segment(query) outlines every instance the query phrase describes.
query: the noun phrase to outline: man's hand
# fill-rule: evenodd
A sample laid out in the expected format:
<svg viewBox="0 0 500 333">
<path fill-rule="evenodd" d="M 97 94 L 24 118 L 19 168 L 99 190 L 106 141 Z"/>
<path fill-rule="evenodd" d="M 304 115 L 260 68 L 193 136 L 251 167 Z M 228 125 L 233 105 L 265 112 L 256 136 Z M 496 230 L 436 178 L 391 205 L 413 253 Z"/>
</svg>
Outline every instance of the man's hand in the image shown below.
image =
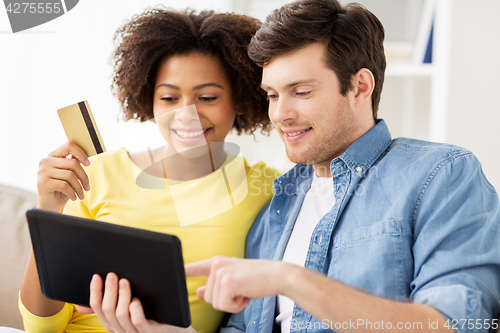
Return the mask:
<svg viewBox="0 0 500 333">
<path fill-rule="evenodd" d="M 136 298 L 132 299 L 132 295 L 129 282 L 125 279 L 119 279 L 115 273 L 109 273 L 106 278 L 104 294 L 103 293 L 103 282 L 101 277 L 97 274 L 94 275 L 90 286 L 90 304 L 91 308 L 80 306 L 76 309 L 81 313 L 95 313 L 101 321 L 107 331 L 118 333 L 135 333 L 139 332 L 156 333 L 195 332 L 192 326 L 186 329 L 164 324 L 160 324 L 155 321 L 146 319 L 141 302 Z"/>
<path fill-rule="evenodd" d="M 214 308 L 222 311 L 235 313 L 240 311 L 248 305 L 250 300 L 283 293 L 285 278 L 285 274 L 283 274 L 285 266 L 290 266 L 289 269 L 294 266 L 280 261 L 263 260 L 243 259 L 232 258 L 221 256 L 217 256 L 206 260 L 185 265 L 186 276 L 190 277 L 197 276 L 208 276 L 207 284 L 197 290 L 197 296 L 201 299 L 211 304 Z"/>
</svg>

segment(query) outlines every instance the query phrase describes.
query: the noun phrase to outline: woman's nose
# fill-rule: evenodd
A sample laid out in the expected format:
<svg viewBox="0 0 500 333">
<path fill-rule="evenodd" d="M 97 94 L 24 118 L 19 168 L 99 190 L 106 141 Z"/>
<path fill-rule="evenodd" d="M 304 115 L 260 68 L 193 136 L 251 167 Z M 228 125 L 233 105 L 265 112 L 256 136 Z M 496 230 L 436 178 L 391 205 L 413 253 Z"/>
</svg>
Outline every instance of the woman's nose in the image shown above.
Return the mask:
<svg viewBox="0 0 500 333">
<path fill-rule="evenodd" d="M 189 104 L 191 105 L 187 105 L 175 110 L 175 119 L 179 120 L 186 123 L 197 120 L 198 121 L 199 121 L 199 117 L 197 109 L 195 104 Z"/>
</svg>

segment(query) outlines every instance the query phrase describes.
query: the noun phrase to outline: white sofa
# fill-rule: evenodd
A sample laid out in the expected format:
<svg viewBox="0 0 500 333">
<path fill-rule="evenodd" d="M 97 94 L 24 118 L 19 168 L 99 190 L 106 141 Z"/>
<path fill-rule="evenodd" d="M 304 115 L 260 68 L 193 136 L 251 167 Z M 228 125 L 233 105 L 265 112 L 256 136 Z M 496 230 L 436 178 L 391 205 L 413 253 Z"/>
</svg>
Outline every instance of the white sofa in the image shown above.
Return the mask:
<svg viewBox="0 0 500 333">
<path fill-rule="evenodd" d="M 25 215 L 25 211 L 36 206 L 37 198 L 35 193 L 12 187 L 0 184 L 0 326 L 5 326 L 14 328 L 23 329 L 22 319 L 18 309 L 18 294 L 31 248 L 31 243 Z"/>
</svg>

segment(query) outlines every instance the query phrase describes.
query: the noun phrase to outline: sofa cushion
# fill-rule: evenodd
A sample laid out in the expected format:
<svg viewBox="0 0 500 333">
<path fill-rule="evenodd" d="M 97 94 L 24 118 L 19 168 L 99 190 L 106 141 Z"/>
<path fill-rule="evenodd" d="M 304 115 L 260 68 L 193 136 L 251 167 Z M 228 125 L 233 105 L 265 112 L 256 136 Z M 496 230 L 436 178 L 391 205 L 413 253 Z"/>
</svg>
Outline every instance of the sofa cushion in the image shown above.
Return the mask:
<svg viewBox="0 0 500 333">
<path fill-rule="evenodd" d="M 6 326 L 21 329 L 23 329 L 22 318 L 18 309 L 18 295 L 31 247 L 31 243 L 25 213 L 27 210 L 36 206 L 37 198 L 36 193 L 0 184 L 0 326 Z"/>
</svg>

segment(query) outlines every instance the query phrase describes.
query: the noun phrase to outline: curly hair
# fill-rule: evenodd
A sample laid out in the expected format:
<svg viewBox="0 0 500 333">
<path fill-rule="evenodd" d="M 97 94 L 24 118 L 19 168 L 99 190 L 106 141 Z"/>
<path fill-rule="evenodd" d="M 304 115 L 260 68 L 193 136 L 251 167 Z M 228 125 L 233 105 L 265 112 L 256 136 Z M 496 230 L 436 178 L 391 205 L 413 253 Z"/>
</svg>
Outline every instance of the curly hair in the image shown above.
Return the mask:
<svg viewBox="0 0 500 333">
<path fill-rule="evenodd" d="M 176 55 L 185 55 L 195 52 L 218 57 L 232 86 L 234 107 L 236 112 L 236 117 L 233 127 L 237 133 L 252 133 L 259 128 L 264 132 L 270 132 L 271 126 L 267 113 L 268 103 L 266 95 L 260 87 L 262 71 L 248 56 L 247 47 L 252 37 L 261 25 L 259 20 L 243 15 L 214 13 L 213 11 L 204 11 L 197 13 L 192 10 L 178 11 L 155 8 L 135 16 L 116 31 L 113 41 L 117 46 L 113 55 L 114 71 L 112 90 L 120 102 L 126 120 L 137 119 L 143 122 L 154 118 L 153 107 L 154 84 L 159 66 L 164 59 Z"/>
</svg>

